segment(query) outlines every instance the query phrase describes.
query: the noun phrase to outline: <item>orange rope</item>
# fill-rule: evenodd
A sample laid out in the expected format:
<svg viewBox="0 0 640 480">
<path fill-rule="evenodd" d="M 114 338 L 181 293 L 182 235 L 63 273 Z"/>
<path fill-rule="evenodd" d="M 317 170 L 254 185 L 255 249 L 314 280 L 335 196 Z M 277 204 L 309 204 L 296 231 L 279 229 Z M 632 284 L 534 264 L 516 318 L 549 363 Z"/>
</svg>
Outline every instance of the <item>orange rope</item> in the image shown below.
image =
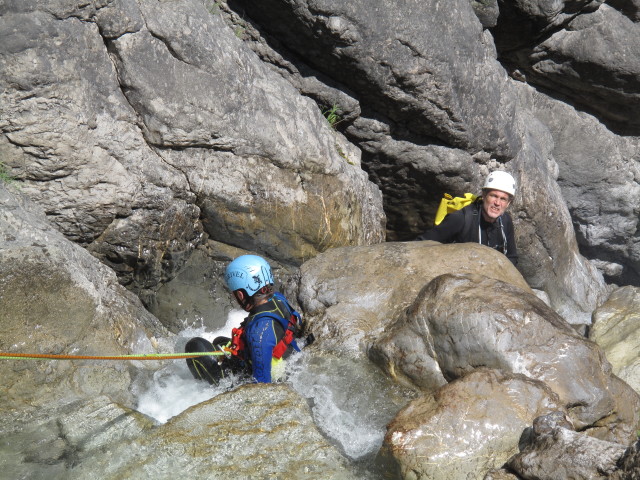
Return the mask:
<svg viewBox="0 0 640 480">
<path fill-rule="evenodd" d="M 110 356 L 71 355 L 57 354 L 38 354 L 10 353 L 0 352 L 0 359 L 45 359 L 68 360 L 78 360 L 82 359 L 95 360 L 157 360 L 176 359 L 195 358 L 201 356 L 206 356 L 223 355 L 224 352 L 217 351 L 215 352 L 200 352 L 168 354 L 152 354 L 132 355 Z"/>
</svg>

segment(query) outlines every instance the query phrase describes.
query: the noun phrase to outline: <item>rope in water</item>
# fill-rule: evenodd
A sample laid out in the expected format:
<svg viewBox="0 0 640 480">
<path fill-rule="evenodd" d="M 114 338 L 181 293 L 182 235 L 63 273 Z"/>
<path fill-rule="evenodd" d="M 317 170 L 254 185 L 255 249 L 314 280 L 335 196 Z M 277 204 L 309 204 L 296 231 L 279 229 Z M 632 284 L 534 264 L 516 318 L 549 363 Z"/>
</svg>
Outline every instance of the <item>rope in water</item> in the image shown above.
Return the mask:
<svg viewBox="0 0 640 480">
<path fill-rule="evenodd" d="M 42 359 L 65 360 L 158 360 L 177 359 L 194 358 L 202 356 L 208 356 L 225 355 L 226 352 L 218 351 L 212 352 L 194 352 L 188 353 L 156 354 L 126 355 L 103 356 L 81 355 L 47 354 L 8 353 L 4 352 L 0 352 L 0 359 Z"/>
</svg>

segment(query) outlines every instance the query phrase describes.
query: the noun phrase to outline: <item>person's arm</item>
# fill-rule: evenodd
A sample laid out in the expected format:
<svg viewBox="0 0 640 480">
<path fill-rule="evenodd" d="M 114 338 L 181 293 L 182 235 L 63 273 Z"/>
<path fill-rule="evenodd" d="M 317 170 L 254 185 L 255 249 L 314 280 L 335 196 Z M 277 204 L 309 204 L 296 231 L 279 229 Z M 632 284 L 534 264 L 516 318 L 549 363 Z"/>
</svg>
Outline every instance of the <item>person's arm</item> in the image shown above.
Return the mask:
<svg viewBox="0 0 640 480">
<path fill-rule="evenodd" d="M 274 320 L 269 317 L 265 317 L 254 320 L 247 332 L 247 345 L 251 362 L 253 376 L 256 381 L 262 383 L 269 383 L 272 381 L 271 374 L 272 354 L 277 341 L 274 323 Z"/>
<path fill-rule="evenodd" d="M 454 241 L 464 226 L 464 215 L 461 211 L 457 211 L 450 214 L 448 214 L 440 224 L 428 230 L 416 238 L 416 240 L 432 240 L 444 243 L 450 243 Z"/>
</svg>

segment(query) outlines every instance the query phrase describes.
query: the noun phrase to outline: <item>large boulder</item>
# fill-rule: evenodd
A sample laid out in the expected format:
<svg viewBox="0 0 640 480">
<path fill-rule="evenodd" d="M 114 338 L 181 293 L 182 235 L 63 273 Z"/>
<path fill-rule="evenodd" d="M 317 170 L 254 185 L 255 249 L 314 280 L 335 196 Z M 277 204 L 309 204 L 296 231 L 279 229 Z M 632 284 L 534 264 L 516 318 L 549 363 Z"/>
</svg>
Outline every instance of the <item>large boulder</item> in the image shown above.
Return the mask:
<svg viewBox="0 0 640 480">
<path fill-rule="evenodd" d="M 518 451 L 518 444 L 522 432 L 537 416 L 549 413 L 559 407 L 557 397 L 543 384 L 520 375 L 511 375 L 487 369 L 477 371 L 447 385 L 431 396 L 424 396 L 412 402 L 400 412 L 389 425 L 385 440 L 384 449 L 398 464 L 403 479 L 417 479 L 446 480 L 468 478 L 482 478 L 486 472 L 500 466 Z"/>
<path fill-rule="evenodd" d="M 413 305 L 393 325 L 389 325 L 373 347 L 369 355 L 391 375 L 430 391 L 445 383 L 464 376 L 483 366 L 526 376 L 544 383 L 556 394 L 577 429 L 590 428 L 591 435 L 626 444 L 635 436 L 640 419 L 640 396 L 611 373 L 611 367 L 599 346 L 580 335 L 536 296 L 520 288 L 485 276 L 458 274 L 446 274 L 434 279 L 421 291 Z"/>
<path fill-rule="evenodd" d="M 594 323 L 589 332 L 589 338 L 601 346 L 612 366 L 613 372 L 638 392 L 640 392 L 640 358 L 638 354 L 640 350 L 640 289 L 633 287 L 625 287 L 615 290 L 605 303 L 594 312 Z"/>
<path fill-rule="evenodd" d="M 96 452 L 84 459 L 82 463 L 67 473 L 69 479 L 85 479 L 100 471 L 100 478 L 107 479 L 151 477 L 165 479 L 183 476 L 187 471 L 192 478 L 220 479 L 237 478 L 266 478 L 270 477 L 312 480 L 320 478 L 331 480 L 358 480 L 359 476 L 334 446 L 330 445 L 315 427 L 306 401 L 286 385 L 264 384 L 254 384 L 241 387 L 194 406 L 160 426 L 135 439 L 124 439 L 105 445 L 104 452 Z"/>
<path fill-rule="evenodd" d="M 343 455 L 322 436 L 315 426 L 307 402 L 286 385 L 253 385 L 245 386 L 194 406 L 160 425 L 140 413 L 112 402 L 105 395 L 58 405 L 51 404 L 27 417 L 21 417 L 10 425 L 4 422 L 0 430 L 3 436 L 3 447 L 0 452 L 5 478 L 100 479 L 147 478 L 169 479 L 184 476 L 187 471 L 192 478 L 222 479 L 235 478 L 265 478 L 276 474 L 282 478 L 353 480 L 360 479 Z"/>
<path fill-rule="evenodd" d="M 0 351 L 11 353 L 42 354 L 117 355 L 155 352 L 155 339 L 168 334 L 155 317 L 145 310 L 138 299 L 118 283 L 115 274 L 86 251 L 68 240 L 49 225 L 42 211 L 18 193 L 12 193 L 0 182 L 0 312 L 0 326 L 3 333 L 0 339 Z M 129 362 L 104 362 L 98 367 L 90 361 L 38 360 L 15 360 L 0 361 L 0 367 L 5 389 L 0 407 L 5 412 L 44 406 L 57 401 L 96 395 L 107 395 L 127 405 L 135 404 L 129 389 L 132 373 Z"/>
<path fill-rule="evenodd" d="M 535 419 L 531 428 L 521 444 L 521 451 L 509 460 L 506 464 L 510 470 L 515 472 L 523 478 L 535 478 L 541 480 L 564 480 L 569 478 L 577 480 L 604 480 L 609 479 L 611 474 L 618 470 L 617 463 L 627 449 L 626 445 L 600 440 L 578 432 L 574 431 L 570 422 L 566 421 L 561 412 L 555 412 Z"/>
<path fill-rule="evenodd" d="M 434 278 L 445 273 L 457 272 L 478 273 L 513 284 L 526 291 L 531 291 L 520 274 L 503 254 L 479 244 L 442 245 L 436 242 L 426 241 L 422 242 L 388 242 L 381 245 L 337 248 L 325 252 L 301 265 L 299 277 L 289 288 L 291 298 L 296 300 L 305 314 L 305 318 L 316 339 L 317 345 L 324 349 L 339 351 L 356 355 L 366 353 L 373 342 L 415 299 L 420 290 Z"/>
</svg>

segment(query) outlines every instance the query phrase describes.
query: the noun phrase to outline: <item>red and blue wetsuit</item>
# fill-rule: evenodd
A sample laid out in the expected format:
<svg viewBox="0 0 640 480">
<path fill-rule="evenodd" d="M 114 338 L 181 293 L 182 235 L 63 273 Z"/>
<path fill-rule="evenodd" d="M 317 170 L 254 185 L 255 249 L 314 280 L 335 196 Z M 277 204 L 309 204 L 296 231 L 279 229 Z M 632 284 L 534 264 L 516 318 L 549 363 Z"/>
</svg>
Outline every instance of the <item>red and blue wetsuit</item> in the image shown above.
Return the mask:
<svg viewBox="0 0 640 480">
<path fill-rule="evenodd" d="M 249 316 L 242 323 L 245 348 L 244 358 L 249 364 L 252 375 L 257 382 L 268 383 L 272 382 L 272 365 L 280 359 L 274 359 L 274 349 L 284 337 L 290 325 L 289 321 L 292 315 L 299 316 L 291 307 L 283 295 L 276 292 L 267 302 L 256 307 L 249 312 Z M 293 339 L 286 347 L 283 358 L 287 357 L 293 350 L 297 351 L 301 350 Z"/>
</svg>

